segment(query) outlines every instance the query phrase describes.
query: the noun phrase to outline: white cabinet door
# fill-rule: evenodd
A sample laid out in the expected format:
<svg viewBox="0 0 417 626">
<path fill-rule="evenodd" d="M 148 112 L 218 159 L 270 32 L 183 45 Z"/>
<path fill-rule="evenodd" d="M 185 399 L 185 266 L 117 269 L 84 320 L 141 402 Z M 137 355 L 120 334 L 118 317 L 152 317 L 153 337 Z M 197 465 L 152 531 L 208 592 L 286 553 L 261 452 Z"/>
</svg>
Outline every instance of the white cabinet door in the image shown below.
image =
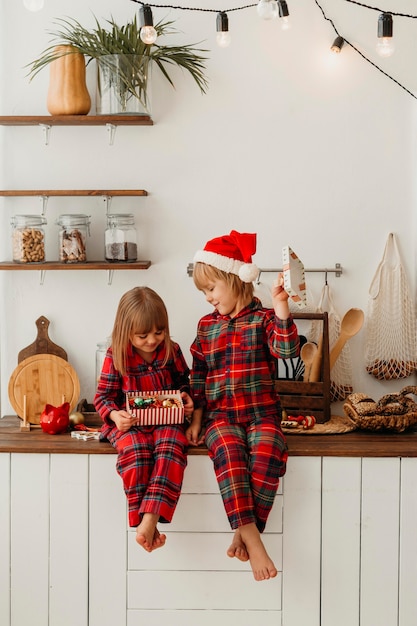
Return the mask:
<svg viewBox="0 0 417 626">
<path fill-rule="evenodd" d="M 400 459 L 388 458 L 364 458 L 362 462 L 362 507 L 361 530 L 361 566 L 360 589 L 360 626 L 390 625 L 398 625 L 399 540 Z"/>
<path fill-rule="evenodd" d="M 0 456 L 0 624 L 7 626 L 10 622 L 10 523 L 10 463 L 11 455 L 2 453 Z"/>
<path fill-rule="evenodd" d="M 89 626 L 124 626 L 126 622 L 126 609 L 127 603 L 126 592 L 127 550 L 127 507 L 121 479 L 116 472 L 116 455 L 90 455 L 90 481 L 89 485 L 90 501 L 89 536 L 89 556 L 90 560 L 89 581 L 89 599 L 90 603 L 89 618 Z"/>
<path fill-rule="evenodd" d="M 13 453 L 11 457 L 11 544 L 10 548 L 11 562 L 11 626 L 25 626 L 30 619 L 31 626 L 44 626 L 48 623 L 49 599 L 49 454 L 23 454 Z"/>
<path fill-rule="evenodd" d="M 400 520 L 400 548 L 399 595 L 399 626 L 415 626 L 417 619 L 417 595 L 416 591 L 417 579 L 417 458 L 402 458 L 401 463 Z"/>
<path fill-rule="evenodd" d="M 323 461 L 322 476 L 322 553 L 321 626 L 359 626 L 360 570 L 361 487 L 361 458 L 353 458 L 325 457 Z"/>
<path fill-rule="evenodd" d="M 284 502 L 283 512 L 283 626 L 320 626 L 321 526 L 321 457 L 290 457 L 283 483 Z"/>
<path fill-rule="evenodd" d="M 50 509 L 49 514 L 50 522 L 50 580 L 49 623 L 61 626 L 88 626 L 88 576 L 89 572 L 88 553 L 88 455 L 51 454 L 50 459 Z"/>
</svg>

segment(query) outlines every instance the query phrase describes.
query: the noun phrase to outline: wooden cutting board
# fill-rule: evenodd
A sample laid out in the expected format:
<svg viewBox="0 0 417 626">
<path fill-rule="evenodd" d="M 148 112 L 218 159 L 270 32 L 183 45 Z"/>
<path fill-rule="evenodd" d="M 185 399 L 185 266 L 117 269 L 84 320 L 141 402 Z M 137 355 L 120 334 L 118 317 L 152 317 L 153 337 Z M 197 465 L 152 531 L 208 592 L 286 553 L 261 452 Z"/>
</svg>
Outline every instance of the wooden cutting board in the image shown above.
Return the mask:
<svg viewBox="0 0 417 626">
<path fill-rule="evenodd" d="M 75 407 L 79 399 L 80 385 L 76 372 L 68 362 L 62 358 L 52 354 L 37 354 L 27 358 L 20 362 L 13 372 L 9 381 L 8 390 L 10 403 L 18 416 L 23 420 L 26 403 L 26 420 L 31 424 L 39 424 L 41 414 L 47 403 L 59 407 L 64 401 L 69 402 L 71 412 Z"/>
<path fill-rule="evenodd" d="M 25 348 L 22 349 L 18 354 L 18 364 L 25 359 L 36 354 L 52 354 L 67 360 L 67 354 L 65 350 L 51 341 L 48 334 L 48 330 L 50 322 L 46 317 L 42 316 L 36 320 L 37 332 L 37 336 L 34 342 Z"/>
</svg>

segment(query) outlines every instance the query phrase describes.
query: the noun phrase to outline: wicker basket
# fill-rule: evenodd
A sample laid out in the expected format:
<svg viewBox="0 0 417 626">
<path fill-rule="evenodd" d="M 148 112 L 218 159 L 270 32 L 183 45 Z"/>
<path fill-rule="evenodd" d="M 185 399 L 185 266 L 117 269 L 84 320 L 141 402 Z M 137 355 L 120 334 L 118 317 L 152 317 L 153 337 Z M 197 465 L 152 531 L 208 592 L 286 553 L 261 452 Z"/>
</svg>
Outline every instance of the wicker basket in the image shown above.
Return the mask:
<svg viewBox="0 0 417 626">
<path fill-rule="evenodd" d="M 413 399 L 408 396 L 412 395 L 417 396 L 417 386 L 406 386 L 398 393 L 389 394 L 384 396 L 377 402 L 362 393 L 356 393 L 349 395 L 344 405 L 344 409 L 345 415 L 351 419 L 359 429 L 371 430 L 375 431 L 380 430 L 388 430 L 401 432 L 417 424 L 417 404 Z"/>
</svg>

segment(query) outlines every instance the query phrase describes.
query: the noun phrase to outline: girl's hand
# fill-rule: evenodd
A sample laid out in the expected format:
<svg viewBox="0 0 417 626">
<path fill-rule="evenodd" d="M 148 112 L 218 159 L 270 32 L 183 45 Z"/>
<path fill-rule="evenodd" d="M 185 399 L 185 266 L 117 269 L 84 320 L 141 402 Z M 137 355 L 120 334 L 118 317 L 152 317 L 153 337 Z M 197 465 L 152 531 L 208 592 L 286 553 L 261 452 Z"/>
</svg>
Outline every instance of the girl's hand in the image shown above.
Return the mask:
<svg viewBox="0 0 417 626">
<path fill-rule="evenodd" d="M 284 320 L 288 318 L 290 314 L 288 303 L 289 294 L 285 290 L 283 286 L 284 282 L 283 274 L 279 272 L 277 279 L 275 280 L 271 290 L 271 295 L 274 309 L 276 314 L 280 319 Z"/>
<path fill-rule="evenodd" d="M 130 429 L 132 425 L 136 424 L 136 418 L 130 415 L 127 411 L 123 410 L 117 411 L 113 410 L 110 414 L 110 417 L 117 427 L 120 432 L 126 432 Z"/>
<path fill-rule="evenodd" d="M 191 417 L 193 413 L 194 408 L 194 404 L 192 399 L 188 393 L 184 391 L 182 393 L 181 391 L 181 396 L 183 403 L 184 407 L 184 411 L 185 417 Z"/>
</svg>

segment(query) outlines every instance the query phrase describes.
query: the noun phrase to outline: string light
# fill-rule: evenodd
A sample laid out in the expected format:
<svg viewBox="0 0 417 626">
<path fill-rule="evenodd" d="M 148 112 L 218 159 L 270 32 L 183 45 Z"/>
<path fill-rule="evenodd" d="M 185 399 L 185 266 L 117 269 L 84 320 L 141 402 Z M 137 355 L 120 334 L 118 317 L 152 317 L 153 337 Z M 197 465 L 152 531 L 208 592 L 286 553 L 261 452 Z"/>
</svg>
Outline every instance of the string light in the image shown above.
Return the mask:
<svg viewBox="0 0 417 626">
<path fill-rule="evenodd" d="M 216 28 L 217 34 L 216 39 L 218 46 L 224 48 L 229 46 L 231 42 L 231 38 L 229 30 L 228 19 L 227 12 L 222 11 L 217 14 L 216 24 Z"/>
<path fill-rule="evenodd" d="M 394 53 L 393 34 L 393 19 L 391 14 L 387 13 L 381 13 L 378 19 L 378 28 L 377 33 L 378 39 L 376 47 L 377 53 L 382 57 L 390 57 Z"/>
<path fill-rule="evenodd" d="M 139 21 L 141 26 L 140 35 L 141 40 L 146 44 L 151 45 L 156 42 L 157 36 L 157 32 L 153 25 L 153 17 L 151 7 L 148 5 L 142 5 L 139 11 Z"/>
<path fill-rule="evenodd" d="M 410 91 L 409 89 L 380 67 L 353 44 L 344 37 L 343 42 L 354 50 L 359 56 L 382 74 L 393 82 L 413 98 L 417 100 L 417 96 Z M 218 9 L 194 7 L 187 7 L 163 4 L 148 3 L 148 5 L 157 8 L 203 12 L 214 12 L 218 13 Z M 313 0 L 321 12 L 324 19 L 330 23 L 336 35 L 339 37 L 340 35 L 332 19 L 328 17 L 318 0 Z M 277 0 L 279 14 L 282 19 L 289 16 L 287 4 L 285 0 Z M 219 13 L 225 14 L 227 19 L 227 13 L 234 11 L 239 11 L 258 6 L 259 2 L 254 3 L 228 9 Z M 370 10 L 381 12 L 381 9 L 363 3 L 356 0 L 345 0 L 345 1 Z M 417 19 L 417 15 L 408 14 L 391 11 L 386 11 L 391 17 L 395 16 L 413 19 Z M 142 0 L 131 0 L 139 5 L 146 5 Z M 31 0 L 23 0 L 25 2 Z M 280 12 L 282 10 L 282 17 Z"/>
<path fill-rule="evenodd" d="M 339 54 L 344 44 L 344 38 L 340 36 L 337 36 L 334 41 L 331 47 L 331 51 L 334 53 Z"/>
<path fill-rule="evenodd" d="M 278 14 L 278 5 L 276 0 L 259 0 L 257 7 L 257 11 L 258 15 L 261 19 L 267 20 L 271 20 L 277 18 Z"/>
</svg>

